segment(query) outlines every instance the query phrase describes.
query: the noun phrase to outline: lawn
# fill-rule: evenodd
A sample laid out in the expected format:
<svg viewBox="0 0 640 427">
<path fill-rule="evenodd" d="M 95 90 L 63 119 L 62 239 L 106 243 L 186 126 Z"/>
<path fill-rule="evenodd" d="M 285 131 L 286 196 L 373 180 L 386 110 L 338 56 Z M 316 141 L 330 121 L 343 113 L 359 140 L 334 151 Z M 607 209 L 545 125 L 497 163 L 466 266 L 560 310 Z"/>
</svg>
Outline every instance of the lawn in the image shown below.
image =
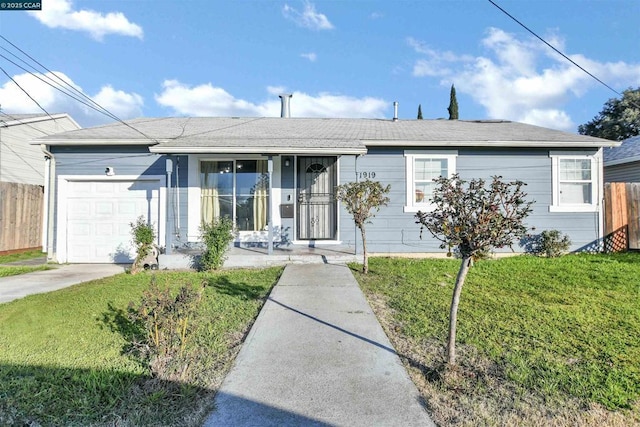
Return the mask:
<svg viewBox="0 0 640 427">
<path fill-rule="evenodd" d="M 148 289 L 153 274 L 147 272 L 136 275 L 122 274 L 45 294 L 35 295 L 5 304 L 0 304 L 0 425 L 201 425 L 203 419 L 212 409 L 213 397 L 248 330 L 281 272 L 281 267 L 262 270 L 238 270 L 215 273 L 159 272 L 153 275 L 160 286 L 176 290 L 186 284 L 204 288 L 196 316 L 191 319 L 189 382 L 162 381 L 151 377 L 149 367 L 128 351 L 130 336 L 126 321 L 129 303 L 138 303 L 144 290 Z"/>
<path fill-rule="evenodd" d="M 10 266 L 0 265 L 0 277 L 4 277 L 23 274 L 35 271 L 40 271 L 55 268 L 47 265 L 23 266 L 16 266 L 14 265 Z M 30 260 L 36 258 L 41 258 L 45 256 L 40 250 L 24 252 L 8 255 L 4 255 L 0 256 L 0 264 L 3 264 L 17 261 Z"/>
<path fill-rule="evenodd" d="M 418 260 L 373 258 L 368 276 L 361 275 L 353 265 L 354 273 L 428 403 L 429 410 L 439 425 L 640 425 L 640 254 L 616 254 L 612 255 L 571 255 L 554 259 L 525 256 L 478 262 L 470 271 L 462 295 L 458 321 L 458 370 L 444 370 L 444 349 L 448 328 L 448 311 L 459 260 Z"/>
</svg>

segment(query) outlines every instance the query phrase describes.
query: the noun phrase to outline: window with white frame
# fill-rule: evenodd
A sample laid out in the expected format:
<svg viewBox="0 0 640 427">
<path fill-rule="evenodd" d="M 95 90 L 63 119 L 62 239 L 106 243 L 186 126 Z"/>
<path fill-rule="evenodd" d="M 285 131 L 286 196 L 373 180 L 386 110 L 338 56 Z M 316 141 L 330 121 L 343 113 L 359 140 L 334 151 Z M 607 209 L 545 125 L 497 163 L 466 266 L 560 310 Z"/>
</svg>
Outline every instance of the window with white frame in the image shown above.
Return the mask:
<svg viewBox="0 0 640 427">
<path fill-rule="evenodd" d="M 598 204 L 598 190 L 599 176 L 597 156 L 589 155 L 551 154 L 553 187 L 552 204 L 549 211 L 565 212 L 596 211 Z"/>
<path fill-rule="evenodd" d="M 429 211 L 433 208 L 431 200 L 436 183 L 433 180 L 442 177 L 451 177 L 455 172 L 457 151 L 451 151 L 427 152 L 425 151 L 405 151 L 406 165 L 406 182 L 407 186 L 405 212 Z"/>
</svg>

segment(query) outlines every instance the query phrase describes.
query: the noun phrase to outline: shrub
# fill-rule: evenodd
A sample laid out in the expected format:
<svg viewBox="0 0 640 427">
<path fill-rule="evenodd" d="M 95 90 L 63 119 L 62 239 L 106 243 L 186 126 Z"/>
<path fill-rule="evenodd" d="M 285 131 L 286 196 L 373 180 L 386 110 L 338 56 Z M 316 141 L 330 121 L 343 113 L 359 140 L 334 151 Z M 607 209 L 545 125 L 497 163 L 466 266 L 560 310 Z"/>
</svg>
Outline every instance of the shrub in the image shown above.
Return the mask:
<svg viewBox="0 0 640 427">
<path fill-rule="evenodd" d="M 563 235 L 559 230 L 545 230 L 535 237 L 532 251 L 536 256 L 557 257 L 561 256 L 567 252 L 571 245 L 571 241 L 568 235 Z"/>
<path fill-rule="evenodd" d="M 129 305 L 129 319 L 135 326 L 134 330 L 139 332 L 133 336 L 132 343 L 133 353 L 146 362 L 153 376 L 160 379 L 170 381 L 185 380 L 188 372 L 190 358 L 186 350 L 192 327 L 189 320 L 192 319 L 202 295 L 202 289 L 198 291 L 187 285 L 182 286 L 174 297 L 169 288 L 161 289 L 157 284 L 155 278 L 152 278 L 150 288 L 143 293 L 140 304 L 136 306 L 132 301 Z"/>
<path fill-rule="evenodd" d="M 132 241 L 136 249 L 137 254 L 132 267 L 131 272 L 134 273 L 141 271 L 144 267 L 143 260 L 150 254 L 153 249 L 154 242 L 156 238 L 153 225 L 148 223 L 143 216 L 137 218 L 135 223 L 130 223 L 132 237 Z"/>
<path fill-rule="evenodd" d="M 233 240 L 235 236 L 233 222 L 229 217 L 216 219 L 210 223 L 203 223 L 200 230 L 201 234 L 201 238 L 205 246 L 205 250 L 200 260 L 200 267 L 204 270 L 216 270 L 222 267 L 226 257 L 226 253 L 229 249 L 229 245 Z"/>
</svg>

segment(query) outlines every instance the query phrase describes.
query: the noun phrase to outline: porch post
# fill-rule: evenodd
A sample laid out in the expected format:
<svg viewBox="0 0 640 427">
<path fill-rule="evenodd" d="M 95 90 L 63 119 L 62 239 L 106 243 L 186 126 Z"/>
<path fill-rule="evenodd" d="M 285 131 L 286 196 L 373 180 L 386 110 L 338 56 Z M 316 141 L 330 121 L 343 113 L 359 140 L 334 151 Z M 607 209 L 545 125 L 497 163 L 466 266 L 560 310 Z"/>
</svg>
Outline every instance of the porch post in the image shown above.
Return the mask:
<svg viewBox="0 0 640 427">
<path fill-rule="evenodd" d="M 171 207 L 172 185 L 171 178 L 172 180 L 173 161 L 170 157 L 166 157 L 165 163 L 166 167 L 167 180 L 166 185 L 165 208 L 165 254 L 169 255 L 172 254 L 172 234 L 174 230 L 171 229 L 170 222 Z"/>
<path fill-rule="evenodd" d="M 273 156 L 269 155 L 268 158 L 268 180 L 269 184 L 268 191 L 268 207 L 267 211 L 268 219 L 268 255 L 272 255 L 273 251 L 273 224 L 272 220 L 273 188 L 272 184 L 273 166 Z"/>
</svg>

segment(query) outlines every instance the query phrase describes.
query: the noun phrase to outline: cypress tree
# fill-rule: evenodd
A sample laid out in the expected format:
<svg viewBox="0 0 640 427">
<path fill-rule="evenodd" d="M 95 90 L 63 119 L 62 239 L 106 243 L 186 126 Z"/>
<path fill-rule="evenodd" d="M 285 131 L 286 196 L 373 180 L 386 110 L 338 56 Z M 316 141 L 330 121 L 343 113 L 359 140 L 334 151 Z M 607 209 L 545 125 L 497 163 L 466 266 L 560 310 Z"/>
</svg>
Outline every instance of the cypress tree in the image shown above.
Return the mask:
<svg viewBox="0 0 640 427">
<path fill-rule="evenodd" d="M 459 116 L 458 115 L 458 103 L 457 101 L 455 88 L 453 84 L 452 83 L 450 94 L 450 104 L 448 108 L 449 116 L 449 120 L 457 120 Z"/>
<path fill-rule="evenodd" d="M 421 104 L 419 104 L 417 116 L 418 121 L 419 120 L 423 120 L 423 118 L 421 108 Z"/>
</svg>

